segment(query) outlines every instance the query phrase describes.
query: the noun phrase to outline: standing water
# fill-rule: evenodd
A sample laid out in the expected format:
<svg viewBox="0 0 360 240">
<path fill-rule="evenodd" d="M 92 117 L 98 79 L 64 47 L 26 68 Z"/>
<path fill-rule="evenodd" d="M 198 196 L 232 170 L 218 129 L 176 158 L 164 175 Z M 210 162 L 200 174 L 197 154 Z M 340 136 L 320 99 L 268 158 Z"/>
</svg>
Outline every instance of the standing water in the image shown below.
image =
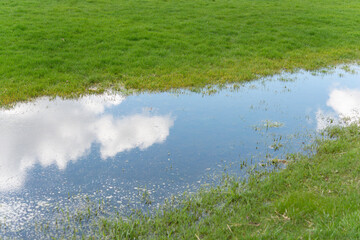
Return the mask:
<svg viewBox="0 0 360 240">
<path fill-rule="evenodd" d="M 41 98 L 29 103 L 19 103 L 11 109 L 1 109 L 0 114 L 0 236 L 30 239 L 39 238 L 36 229 L 44 222 L 50 223 L 50 229 L 56 225 L 59 212 L 77 210 L 85 206 L 81 199 L 94 202 L 106 202 L 103 208 L 126 214 L 130 209 L 148 205 L 157 206 L 170 196 L 192 191 L 225 171 L 238 176 L 245 176 L 247 169 L 241 168 L 241 163 L 251 167 L 265 164 L 275 158 L 284 158 L 286 154 L 300 152 L 315 134 L 326 127 L 329 122 L 335 122 L 342 117 L 355 118 L 360 107 L 360 77 L 356 73 L 339 68 L 323 74 L 303 72 L 278 76 L 223 89 L 211 94 L 203 94 L 186 91 L 179 93 L 140 94 L 126 97 L 115 93 L 87 96 L 74 100 Z M 147 198 L 144 204 L 144 192 Z"/>
</svg>

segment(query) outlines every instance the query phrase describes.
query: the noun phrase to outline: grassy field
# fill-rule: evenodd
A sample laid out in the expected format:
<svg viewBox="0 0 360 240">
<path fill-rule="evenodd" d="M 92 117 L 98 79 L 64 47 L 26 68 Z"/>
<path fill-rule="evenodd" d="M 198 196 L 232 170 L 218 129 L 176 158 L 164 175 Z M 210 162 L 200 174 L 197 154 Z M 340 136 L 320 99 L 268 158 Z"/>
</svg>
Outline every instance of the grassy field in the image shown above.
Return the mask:
<svg viewBox="0 0 360 240">
<path fill-rule="evenodd" d="M 200 87 L 204 85 L 248 80 L 286 70 L 293 70 L 298 68 L 313 69 L 339 63 L 358 60 L 360 56 L 360 2 L 355 0 L 221 0 L 49 0 L 1 0 L 0 8 L 0 105 L 3 105 L 43 95 L 72 96 L 88 92 L 90 87 L 99 90 L 111 87 L 144 90 L 166 90 L 171 88 Z"/>
<path fill-rule="evenodd" d="M 104 219 L 99 222 L 99 229 L 89 238 L 120 239 L 265 239 L 360 239 L 360 231 L 360 126 L 353 125 L 346 128 L 334 128 L 328 132 L 333 140 L 324 140 L 319 143 L 316 155 L 310 158 L 304 157 L 295 157 L 284 170 L 269 173 L 255 174 L 246 182 L 228 181 L 218 187 L 210 189 L 205 189 L 194 195 L 187 198 L 174 207 L 167 205 L 155 215 L 138 215 L 126 220 L 119 219 L 115 220 Z"/>
</svg>

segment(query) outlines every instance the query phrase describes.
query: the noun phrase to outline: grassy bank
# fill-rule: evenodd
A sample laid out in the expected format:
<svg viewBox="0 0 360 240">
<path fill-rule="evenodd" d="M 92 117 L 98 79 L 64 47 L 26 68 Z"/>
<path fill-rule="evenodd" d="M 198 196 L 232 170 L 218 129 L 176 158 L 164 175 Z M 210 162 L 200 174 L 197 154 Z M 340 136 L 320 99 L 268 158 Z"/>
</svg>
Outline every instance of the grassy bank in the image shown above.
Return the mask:
<svg viewBox="0 0 360 240">
<path fill-rule="evenodd" d="M 360 23 L 360 3 L 356 0 L 341 1 L 337 0 L 278 0 L 274 1 L 260 0 L 131 0 L 64 0 L 60 1 L 48 0 L 1 0 L 0 5 L 0 105 L 6 104 L 42 95 L 53 95 L 70 96 L 83 93 L 95 86 L 100 89 L 111 87 L 117 88 L 122 87 L 144 90 L 163 90 L 182 87 L 200 87 L 206 84 L 249 80 L 262 76 L 296 68 L 313 69 L 338 63 L 356 60 L 360 58 L 360 33 L 357 27 Z"/>
<path fill-rule="evenodd" d="M 319 143 L 317 154 L 311 158 L 303 157 L 298 158 L 289 163 L 286 169 L 261 175 L 257 174 L 250 178 L 247 183 L 241 183 L 234 181 L 229 181 L 221 186 L 213 189 L 206 189 L 180 203 L 176 208 L 169 207 L 154 216 L 147 216 L 141 215 L 125 220 L 112 220 L 106 219 L 100 222 L 96 237 L 112 239 L 253 239 L 355 239 L 360 238 L 360 150 L 360 130 L 358 126 L 353 125 L 346 128 L 335 128 L 329 131 L 332 140 L 325 140 Z"/>
</svg>

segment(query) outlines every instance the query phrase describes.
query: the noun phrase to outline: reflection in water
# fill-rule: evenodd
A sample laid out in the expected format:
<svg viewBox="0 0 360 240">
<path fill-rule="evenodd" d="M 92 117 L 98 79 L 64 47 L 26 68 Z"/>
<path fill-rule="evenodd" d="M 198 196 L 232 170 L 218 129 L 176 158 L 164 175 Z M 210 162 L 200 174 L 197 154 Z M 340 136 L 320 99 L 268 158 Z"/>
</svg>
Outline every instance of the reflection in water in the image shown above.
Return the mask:
<svg viewBox="0 0 360 240">
<path fill-rule="evenodd" d="M 124 98 L 119 95 L 106 94 L 102 96 L 91 96 L 83 97 L 78 101 L 57 99 L 53 101 L 43 98 L 31 104 L 20 104 L 9 110 L 0 111 L 0 190 L 9 190 L 18 188 L 23 184 L 27 169 L 37 163 L 44 167 L 54 164 L 60 169 L 65 169 L 68 162 L 76 160 L 87 153 L 94 142 L 99 143 L 102 159 L 115 156 L 117 153 L 135 148 L 145 149 L 154 144 L 163 142 L 169 134 L 169 129 L 173 124 L 173 120 L 169 115 L 161 116 L 153 116 L 145 112 L 141 114 L 116 118 L 109 114 L 104 113 L 107 107 L 120 104 Z"/>
<path fill-rule="evenodd" d="M 349 124 L 358 120 L 359 120 L 360 106 L 360 90 L 354 89 L 335 89 L 330 92 L 329 97 L 326 103 L 328 107 L 331 107 L 334 113 L 329 112 L 325 112 L 319 109 L 316 115 L 317 119 L 317 129 L 320 130 L 324 129 L 332 123 L 336 123 L 339 124 L 342 119 L 346 119 Z"/>
<path fill-rule="evenodd" d="M 339 116 L 340 117 L 344 117 L 349 118 L 354 121 L 358 119 L 359 115 L 360 105 L 360 91 L 358 90 L 344 89 L 340 90 L 338 89 L 334 89 L 330 94 L 328 102 L 327 100 L 327 105 L 333 109 Z"/>
</svg>

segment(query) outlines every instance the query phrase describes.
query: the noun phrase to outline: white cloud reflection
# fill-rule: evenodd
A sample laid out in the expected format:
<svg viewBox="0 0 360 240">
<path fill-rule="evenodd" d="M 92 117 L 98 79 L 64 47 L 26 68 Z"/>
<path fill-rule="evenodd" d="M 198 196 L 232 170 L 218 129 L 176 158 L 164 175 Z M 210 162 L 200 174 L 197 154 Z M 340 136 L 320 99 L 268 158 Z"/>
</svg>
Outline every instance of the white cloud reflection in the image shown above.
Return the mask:
<svg viewBox="0 0 360 240">
<path fill-rule="evenodd" d="M 39 164 L 44 167 L 54 164 L 60 169 L 65 169 L 68 161 L 75 161 L 80 157 L 86 155 L 90 150 L 92 143 L 96 142 L 100 144 L 100 151 L 102 159 L 115 156 L 117 153 L 135 148 L 145 149 L 154 144 L 163 142 L 167 137 L 174 121 L 169 115 L 161 116 L 152 116 L 148 113 L 144 113 L 116 118 L 109 114 L 104 113 L 106 107 L 118 105 L 124 100 L 123 96 L 108 93 L 100 96 L 87 96 L 77 100 L 67 100 L 57 99 L 50 101 L 46 98 L 42 98 L 33 103 L 19 104 L 12 109 L 0 111 L 0 191 L 20 188 L 25 179 L 26 170 L 35 164 Z"/>
<path fill-rule="evenodd" d="M 342 120 L 346 120 L 347 123 L 351 123 L 359 120 L 360 114 L 360 90 L 352 89 L 335 89 L 330 92 L 328 101 L 326 102 L 327 106 L 331 107 L 334 112 L 325 112 L 319 109 L 316 114 L 317 124 L 317 129 L 320 130 L 324 129 L 328 126 L 332 124 L 342 124 Z"/>
</svg>

